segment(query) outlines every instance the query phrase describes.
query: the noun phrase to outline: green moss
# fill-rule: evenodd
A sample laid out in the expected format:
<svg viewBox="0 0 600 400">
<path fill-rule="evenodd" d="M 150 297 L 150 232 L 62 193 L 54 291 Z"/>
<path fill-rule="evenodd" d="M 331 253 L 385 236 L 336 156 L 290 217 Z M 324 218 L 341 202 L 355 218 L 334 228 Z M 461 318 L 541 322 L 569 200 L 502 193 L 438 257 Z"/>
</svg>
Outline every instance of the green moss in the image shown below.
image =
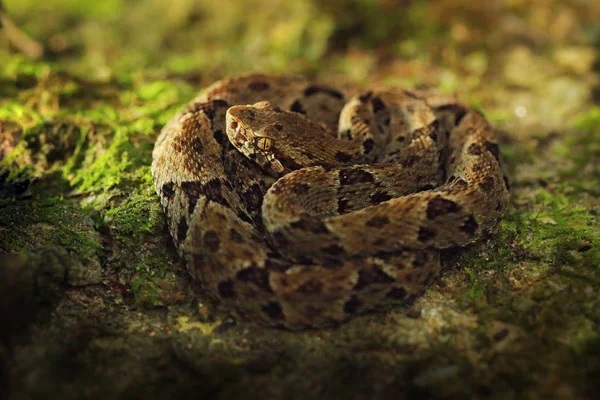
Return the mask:
<svg viewBox="0 0 600 400">
<path fill-rule="evenodd" d="M 466 293 L 467 296 L 472 299 L 476 299 L 484 295 L 485 289 L 484 283 L 480 280 L 477 274 L 473 269 L 469 268 L 465 268 L 464 271 L 468 278 L 468 289 Z"/>
<path fill-rule="evenodd" d="M 139 241 L 141 238 L 149 233 L 158 234 L 165 226 L 163 213 L 157 198 L 153 194 L 153 190 L 150 186 L 143 190 L 139 189 L 134 191 L 125 201 L 118 206 L 111 208 L 105 212 L 105 222 L 109 224 L 116 238 L 126 240 Z"/>
<path fill-rule="evenodd" d="M 540 273 L 551 273 L 597 285 L 600 284 L 600 273 L 596 270 L 600 262 L 600 231 L 598 227 L 598 218 L 585 207 L 572 203 L 573 200 L 562 192 L 560 186 L 552 192 L 546 189 L 539 189 L 530 210 L 510 210 L 501 222 L 494 236 L 484 247 L 474 246 L 467 254 L 465 271 L 467 279 L 463 300 L 469 299 L 474 300 L 482 296 L 489 285 L 498 286 L 499 280 L 506 279 L 515 268 L 520 268 L 521 263 L 528 262 L 528 274 L 536 276 Z"/>
<path fill-rule="evenodd" d="M 102 247 L 99 237 L 93 228 L 93 223 L 86 213 L 72 203 L 59 198 L 52 198 L 35 202 L 27 201 L 18 201 L 11 199 L 4 199 L 0 205 L 0 247 L 6 252 L 22 252 L 42 246 L 53 245 L 63 247 L 75 253 L 83 260 L 87 260 L 95 256 Z"/>
<path fill-rule="evenodd" d="M 530 255 L 556 266 L 577 264 L 583 267 L 597 266 L 599 251 L 600 239 L 597 235 L 597 217 L 591 214 L 586 207 L 571 203 L 571 199 L 561 192 L 553 193 L 541 188 L 535 199 L 537 203 L 538 211 L 527 216 L 525 222 L 527 226 L 526 235 L 520 239 L 521 245 L 528 250 Z"/>
<path fill-rule="evenodd" d="M 136 303 L 142 306 L 162 306 L 164 305 L 159 298 L 161 291 L 155 282 L 145 275 L 141 275 L 133 279 L 131 285 L 131 289 L 136 298 Z"/>
<path fill-rule="evenodd" d="M 164 234 L 165 222 L 164 216 L 158 200 L 154 193 L 149 170 L 140 169 L 140 180 L 146 181 L 117 205 L 112 206 L 104 212 L 102 224 L 108 228 L 115 247 L 121 255 L 119 262 L 121 266 L 120 273 L 129 284 L 135 303 L 143 307 L 152 307 L 168 305 L 181 301 L 185 296 L 181 291 L 181 283 L 176 273 L 180 267 L 177 257 L 169 250 L 167 239 Z"/>
<path fill-rule="evenodd" d="M 563 177 L 575 178 L 575 184 L 582 178 L 580 173 L 584 172 L 597 182 L 597 178 L 600 174 L 600 107 L 594 105 L 589 111 L 578 116 L 574 121 L 573 126 L 577 131 L 576 133 L 568 136 L 563 142 L 558 144 L 554 149 L 557 154 L 572 161 L 572 165 L 567 168 L 560 168 L 560 172 Z M 593 191 L 596 195 L 600 195 L 600 189 L 598 185 L 592 185 L 593 179 L 576 186 L 582 189 L 589 191 Z"/>
</svg>

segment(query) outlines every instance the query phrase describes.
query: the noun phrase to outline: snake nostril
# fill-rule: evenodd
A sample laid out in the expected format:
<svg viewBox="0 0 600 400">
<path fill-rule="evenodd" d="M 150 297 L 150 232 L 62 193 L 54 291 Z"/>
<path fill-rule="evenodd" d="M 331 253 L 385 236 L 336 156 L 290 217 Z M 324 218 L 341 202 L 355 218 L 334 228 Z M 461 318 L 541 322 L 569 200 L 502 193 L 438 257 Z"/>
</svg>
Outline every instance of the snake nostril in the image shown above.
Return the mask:
<svg viewBox="0 0 600 400">
<path fill-rule="evenodd" d="M 232 121 L 230 124 L 231 129 L 235 130 L 236 129 L 238 125 L 237 121 Z"/>
</svg>

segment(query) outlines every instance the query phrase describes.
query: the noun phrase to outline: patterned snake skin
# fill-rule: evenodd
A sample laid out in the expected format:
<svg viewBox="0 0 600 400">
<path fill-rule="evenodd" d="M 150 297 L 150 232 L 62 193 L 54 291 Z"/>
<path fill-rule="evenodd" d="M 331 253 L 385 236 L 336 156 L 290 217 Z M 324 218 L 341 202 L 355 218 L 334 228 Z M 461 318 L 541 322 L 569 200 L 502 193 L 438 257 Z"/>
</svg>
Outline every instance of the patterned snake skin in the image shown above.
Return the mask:
<svg viewBox="0 0 600 400">
<path fill-rule="evenodd" d="M 362 313 L 410 303 L 424 291 L 440 268 L 440 249 L 469 245 L 495 226 L 508 204 L 508 181 L 503 174 L 493 130 L 483 116 L 451 96 L 422 91 L 387 89 L 369 91 L 346 101 L 344 94 L 335 88 L 298 77 L 251 74 L 223 80 L 211 85 L 163 128 L 154 148 L 152 169 L 156 189 L 166 214 L 172 237 L 192 276 L 212 295 L 247 318 L 267 325 L 295 330 L 330 326 Z"/>
</svg>

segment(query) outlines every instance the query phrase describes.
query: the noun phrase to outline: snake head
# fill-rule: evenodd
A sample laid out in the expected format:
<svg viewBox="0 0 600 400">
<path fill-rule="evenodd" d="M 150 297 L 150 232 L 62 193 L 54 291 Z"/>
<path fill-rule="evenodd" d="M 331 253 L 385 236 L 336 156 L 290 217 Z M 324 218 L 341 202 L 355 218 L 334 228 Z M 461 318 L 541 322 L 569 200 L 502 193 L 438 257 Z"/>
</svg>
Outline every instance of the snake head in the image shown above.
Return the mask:
<svg viewBox="0 0 600 400">
<path fill-rule="evenodd" d="M 290 171 L 278 160 L 277 155 L 282 153 L 277 145 L 282 143 L 282 124 L 277 114 L 285 112 L 267 102 L 261 102 L 253 105 L 235 106 L 228 109 L 226 116 L 226 131 L 231 143 L 244 155 L 258 164 L 271 175 L 278 177 Z"/>
</svg>

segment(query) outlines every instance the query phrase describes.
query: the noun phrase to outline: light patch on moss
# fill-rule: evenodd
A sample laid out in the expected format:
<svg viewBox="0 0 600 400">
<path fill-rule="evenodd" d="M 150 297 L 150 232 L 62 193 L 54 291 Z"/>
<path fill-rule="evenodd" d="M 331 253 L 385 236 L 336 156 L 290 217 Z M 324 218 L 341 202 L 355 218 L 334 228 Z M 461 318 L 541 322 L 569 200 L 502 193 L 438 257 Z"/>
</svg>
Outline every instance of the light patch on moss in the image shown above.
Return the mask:
<svg viewBox="0 0 600 400">
<path fill-rule="evenodd" d="M 204 335 L 208 335 L 212 333 L 215 328 L 219 325 L 219 322 L 210 324 L 208 323 L 194 322 L 190 322 L 189 317 L 185 316 L 181 316 L 176 319 L 177 323 L 177 329 L 181 332 L 187 332 L 193 329 L 199 329 Z"/>
</svg>

